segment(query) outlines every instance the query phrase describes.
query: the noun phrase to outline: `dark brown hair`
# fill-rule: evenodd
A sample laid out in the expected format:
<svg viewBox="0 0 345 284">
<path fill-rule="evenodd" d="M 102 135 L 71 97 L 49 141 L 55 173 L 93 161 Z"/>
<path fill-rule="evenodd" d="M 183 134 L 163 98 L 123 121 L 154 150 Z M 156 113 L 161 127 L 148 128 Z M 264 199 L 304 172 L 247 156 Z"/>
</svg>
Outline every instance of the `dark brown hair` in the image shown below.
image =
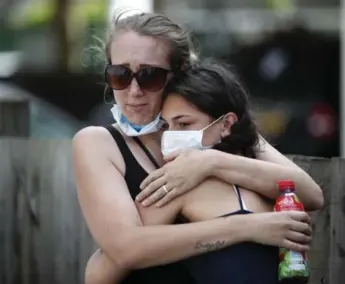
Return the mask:
<svg viewBox="0 0 345 284">
<path fill-rule="evenodd" d="M 213 60 L 206 60 L 208 61 L 196 63 L 179 75 L 174 77 L 168 84 L 164 92 L 164 100 L 168 95 L 178 94 L 193 105 L 202 112 L 207 114 L 215 120 L 227 113 L 232 112 L 237 115 L 238 121 L 233 124 L 231 128 L 231 134 L 223 138 L 220 143 L 215 145 L 214 149 L 234 154 L 240 154 L 247 157 L 256 158 L 256 153 L 258 149 L 259 138 L 256 125 L 250 111 L 248 95 L 242 84 L 230 67 L 223 63 L 217 62 Z"/>
</svg>

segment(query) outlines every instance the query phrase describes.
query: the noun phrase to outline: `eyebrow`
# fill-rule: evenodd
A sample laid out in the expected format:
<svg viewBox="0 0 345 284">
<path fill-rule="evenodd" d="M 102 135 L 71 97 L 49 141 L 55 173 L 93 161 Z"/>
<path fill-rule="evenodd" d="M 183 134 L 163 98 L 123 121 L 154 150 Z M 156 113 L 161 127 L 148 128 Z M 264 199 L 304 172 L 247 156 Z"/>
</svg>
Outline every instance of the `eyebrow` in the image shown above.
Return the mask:
<svg viewBox="0 0 345 284">
<path fill-rule="evenodd" d="M 139 70 L 140 68 L 151 67 L 161 67 L 156 64 L 139 64 Z M 115 65 L 120 65 L 125 67 L 130 68 L 130 64 L 128 63 L 121 63 L 117 64 L 112 64 Z"/>
<path fill-rule="evenodd" d="M 172 118 L 172 120 L 177 120 L 184 117 L 193 117 L 191 115 L 185 114 L 186 115 L 180 114 L 182 115 L 178 115 Z M 163 116 L 159 117 L 165 122 L 163 123 L 167 123 L 167 122 L 164 118 Z"/>
<path fill-rule="evenodd" d="M 172 69 L 168 66 L 163 65 L 161 64 L 154 63 L 150 64 L 139 64 L 139 70 L 140 68 L 153 67 L 161 68 L 165 69 L 170 70 Z"/>
<path fill-rule="evenodd" d="M 155 64 L 139 64 L 139 68 L 140 66 L 141 68 L 144 67 L 156 67 L 159 65 Z"/>
<path fill-rule="evenodd" d="M 177 120 L 184 117 L 191 117 L 191 115 L 185 114 L 186 115 L 181 114 L 183 115 L 178 115 L 172 118 L 172 120 Z"/>
</svg>

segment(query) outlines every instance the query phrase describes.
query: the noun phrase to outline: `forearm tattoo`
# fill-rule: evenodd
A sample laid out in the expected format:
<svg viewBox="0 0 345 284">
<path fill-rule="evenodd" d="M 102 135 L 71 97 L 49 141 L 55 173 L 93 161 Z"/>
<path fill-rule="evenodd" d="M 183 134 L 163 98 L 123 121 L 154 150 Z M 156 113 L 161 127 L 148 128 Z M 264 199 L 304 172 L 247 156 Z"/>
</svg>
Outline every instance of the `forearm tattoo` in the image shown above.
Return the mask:
<svg viewBox="0 0 345 284">
<path fill-rule="evenodd" d="M 225 246 L 225 241 L 223 240 L 224 241 L 220 241 L 205 243 L 199 242 L 201 241 L 196 242 L 195 249 L 200 250 L 204 252 L 209 252 L 221 249 L 222 248 Z"/>
</svg>

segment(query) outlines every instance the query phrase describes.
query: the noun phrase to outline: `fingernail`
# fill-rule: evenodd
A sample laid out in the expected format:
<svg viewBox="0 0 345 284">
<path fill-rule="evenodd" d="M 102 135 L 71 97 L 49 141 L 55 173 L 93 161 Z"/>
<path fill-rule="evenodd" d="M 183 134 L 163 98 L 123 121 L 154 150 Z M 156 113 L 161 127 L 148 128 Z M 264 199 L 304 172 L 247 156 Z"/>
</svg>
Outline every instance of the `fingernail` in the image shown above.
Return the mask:
<svg viewBox="0 0 345 284">
<path fill-rule="evenodd" d="M 148 202 L 145 201 L 141 202 L 141 205 L 144 207 L 148 206 L 147 205 L 147 203 Z"/>
</svg>

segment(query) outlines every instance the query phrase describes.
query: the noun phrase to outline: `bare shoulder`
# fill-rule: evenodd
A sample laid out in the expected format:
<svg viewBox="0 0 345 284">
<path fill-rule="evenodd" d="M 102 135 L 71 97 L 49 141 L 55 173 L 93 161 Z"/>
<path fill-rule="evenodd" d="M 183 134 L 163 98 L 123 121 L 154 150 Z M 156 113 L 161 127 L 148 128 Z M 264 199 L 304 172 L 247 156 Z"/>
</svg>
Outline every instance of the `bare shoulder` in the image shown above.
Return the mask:
<svg viewBox="0 0 345 284">
<path fill-rule="evenodd" d="M 91 159 L 95 162 L 100 159 L 106 159 L 115 164 L 119 171 L 123 173 L 123 159 L 119 149 L 116 143 L 110 133 L 106 128 L 98 126 L 90 126 L 82 129 L 77 132 L 73 138 L 72 145 L 73 159 L 79 161 L 87 160 Z"/>
<path fill-rule="evenodd" d="M 90 126 L 82 129 L 77 132 L 74 137 L 72 141 L 73 141 L 73 147 L 82 147 L 89 146 L 89 144 L 97 144 L 101 143 L 102 145 L 105 143 L 113 142 L 112 138 L 109 132 L 106 128 L 97 126 Z"/>
<path fill-rule="evenodd" d="M 103 127 L 95 126 L 90 126 L 82 129 L 77 132 L 73 138 L 72 143 L 73 151 L 86 150 L 89 152 L 94 151 L 95 149 L 99 150 L 96 152 L 102 152 L 112 150 L 118 150 L 116 143 L 111 135 L 107 129 Z"/>
</svg>

